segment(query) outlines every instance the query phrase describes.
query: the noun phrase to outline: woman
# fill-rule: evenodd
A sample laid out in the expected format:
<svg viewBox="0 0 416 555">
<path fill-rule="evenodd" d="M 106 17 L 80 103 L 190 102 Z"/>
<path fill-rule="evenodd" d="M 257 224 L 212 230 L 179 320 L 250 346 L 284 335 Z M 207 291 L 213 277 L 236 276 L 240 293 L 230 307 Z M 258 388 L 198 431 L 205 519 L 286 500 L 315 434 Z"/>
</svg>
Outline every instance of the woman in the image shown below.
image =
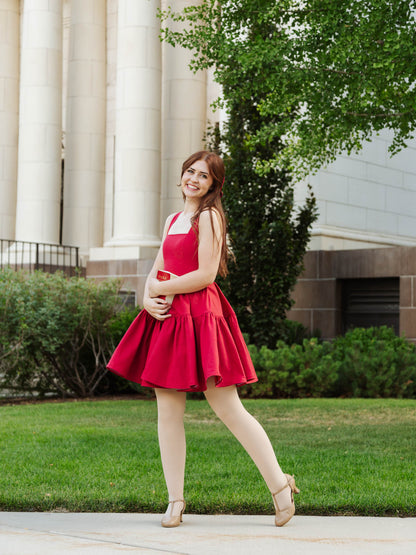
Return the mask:
<svg viewBox="0 0 416 555">
<path fill-rule="evenodd" d="M 283 526 L 295 513 L 293 493 L 298 493 L 293 476 L 282 473 L 271 444 L 263 428 L 244 408 L 239 398 L 236 386 L 258 381 L 233 310 L 214 281 L 218 272 L 225 276 L 227 259 L 226 226 L 221 200 L 225 173 L 222 159 L 212 152 L 200 151 L 190 156 L 183 164 L 180 184 L 184 201 L 184 211 L 167 217 L 161 248 L 146 282 L 143 303 L 144 308 L 129 328 L 109 362 L 109 369 L 133 382 L 155 389 L 158 409 L 158 435 L 163 469 L 169 495 L 169 504 L 162 521 L 163 527 L 175 527 L 180 524 L 185 507 L 183 496 L 186 446 L 183 420 L 187 391 L 203 391 L 210 406 L 243 446 L 256 464 L 272 494 L 276 510 L 275 526 Z M 170 280 L 157 280 L 158 273 Z"/>
</svg>

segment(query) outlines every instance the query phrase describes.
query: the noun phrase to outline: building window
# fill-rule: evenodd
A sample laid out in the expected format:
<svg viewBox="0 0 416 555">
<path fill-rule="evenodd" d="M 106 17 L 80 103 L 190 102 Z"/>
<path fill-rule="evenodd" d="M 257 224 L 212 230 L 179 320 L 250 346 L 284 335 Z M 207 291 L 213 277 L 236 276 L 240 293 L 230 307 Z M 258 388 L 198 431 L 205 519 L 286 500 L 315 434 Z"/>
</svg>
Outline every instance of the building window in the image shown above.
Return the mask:
<svg viewBox="0 0 416 555">
<path fill-rule="evenodd" d="M 369 327 L 386 325 L 393 328 L 396 334 L 399 335 L 399 312 L 400 282 L 399 278 L 377 278 L 375 279 L 350 279 L 342 280 L 342 320 L 344 333 L 349 329 L 357 327 Z"/>
</svg>

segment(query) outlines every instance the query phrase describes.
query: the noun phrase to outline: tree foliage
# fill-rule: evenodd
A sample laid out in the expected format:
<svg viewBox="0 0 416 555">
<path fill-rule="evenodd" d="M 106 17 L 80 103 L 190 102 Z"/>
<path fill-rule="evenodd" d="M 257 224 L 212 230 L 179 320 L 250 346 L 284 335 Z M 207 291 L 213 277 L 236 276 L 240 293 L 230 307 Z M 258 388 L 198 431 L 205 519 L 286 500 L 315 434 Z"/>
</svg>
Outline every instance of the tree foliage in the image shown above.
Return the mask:
<svg viewBox="0 0 416 555">
<path fill-rule="evenodd" d="M 261 172 L 273 167 L 290 169 L 293 175 L 304 175 L 332 160 L 342 151 L 359 150 L 363 142 L 370 139 L 374 133 L 386 128 L 392 131 L 391 153 L 397 152 L 413 134 L 416 124 L 416 53 L 415 49 L 416 23 L 415 16 L 416 0 L 303 0 L 203 0 L 197 5 L 186 6 L 182 12 L 176 13 L 170 9 L 162 14 L 162 20 L 171 22 L 162 31 L 162 37 L 171 44 L 184 46 L 194 52 L 190 69 L 197 70 L 214 66 L 216 81 L 222 85 L 224 105 L 229 108 L 229 101 L 245 103 L 255 99 L 258 112 L 266 118 L 254 134 L 246 134 L 244 141 L 249 144 L 263 144 L 277 137 L 282 139 L 281 149 L 257 161 L 257 170 Z"/>
</svg>

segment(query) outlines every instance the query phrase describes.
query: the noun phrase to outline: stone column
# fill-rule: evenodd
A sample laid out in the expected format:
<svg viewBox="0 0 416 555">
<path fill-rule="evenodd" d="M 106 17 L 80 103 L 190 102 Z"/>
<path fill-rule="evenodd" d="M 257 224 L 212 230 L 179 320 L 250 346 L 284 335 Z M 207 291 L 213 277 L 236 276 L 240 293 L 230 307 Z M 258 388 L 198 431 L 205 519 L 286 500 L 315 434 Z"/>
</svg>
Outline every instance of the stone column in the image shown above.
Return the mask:
<svg viewBox="0 0 416 555">
<path fill-rule="evenodd" d="M 113 216 L 113 236 L 106 246 L 116 246 L 153 247 L 159 244 L 160 177 L 161 75 L 161 48 L 159 38 L 159 21 L 155 15 L 160 4 L 159 0 L 119 0 L 118 15 L 117 50 L 116 125 L 115 150 L 115 174 Z M 134 256 L 141 257 L 141 253 L 136 251 Z M 132 250 L 124 250 L 131 253 L 125 257 L 132 256 Z"/>
<path fill-rule="evenodd" d="M 62 0 L 25 0 L 23 11 L 21 54 L 20 95 L 20 112 L 18 158 L 18 177 L 16 223 L 16 240 L 22 240 L 57 243 L 59 238 L 59 221 L 61 166 L 62 42 Z"/>
<path fill-rule="evenodd" d="M 106 3 L 102 0 L 72 0 L 69 54 L 65 157 L 63 235 L 63 243 L 81 247 L 82 251 L 87 252 L 88 248 L 102 246 L 105 166 L 106 96 Z"/>
<path fill-rule="evenodd" d="M 18 118 L 19 80 L 19 0 L 1 0 L 0 5 L 0 145 L 0 239 L 14 239 L 15 233 L 16 195 L 17 173 Z"/>
<path fill-rule="evenodd" d="M 206 99 L 206 72 L 192 73 L 188 66 L 191 56 L 190 51 L 163 43 L 163 119 L 162 134 L 163 138 L 162 153 L 162 226 L 167 216 L 171 213 L 182 209 L 183 203 L 180 191 L 176 186 L 180 180 L 180 170 L 183 162 L 191 153 L 204 148 L 203 138 L 206 127 L 207 104 Z M 189 4 L 186 0 L 164 0 L 163 5 L 170 5 L 174 11 L 182 11 L 185 6 Z"/>
<path fill-rule="evenodd" d="M 115 163 L 115 149 L 116 115 L 117 53 L 117 31 L 118 9 L 118 0 L 107 0 L 106 27 L 106 131 L 105 189 L 104 206 L 103 240 L 104 244 L 111 240 L 113 233 L 114 171 Z"/>
</svg>

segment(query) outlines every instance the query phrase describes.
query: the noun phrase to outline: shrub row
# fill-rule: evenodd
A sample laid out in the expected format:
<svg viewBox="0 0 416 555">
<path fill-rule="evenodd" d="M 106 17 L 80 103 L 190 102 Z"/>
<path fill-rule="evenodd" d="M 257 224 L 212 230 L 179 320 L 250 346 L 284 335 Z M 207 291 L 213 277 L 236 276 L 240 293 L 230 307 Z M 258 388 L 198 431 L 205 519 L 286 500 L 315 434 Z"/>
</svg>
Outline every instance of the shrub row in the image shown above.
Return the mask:
<svg viewBox="0 0 416 555">
<path fill-rule="evenodd" d="M 414 398 L 416 394 L 416 346 L 402 337 L 397 337 L 391 328 L 384 326 L 365 329 L 356 328 L 330 342 L 320 342 L 317 338 L 303 339 L 303 343 L 288 345 L 279 341 L 275 349 L 248 345 L 260 381 L 244 388 L 242 393 L 249 397 L 266 397 L 270 398 L 287 397 L 398 397 Z"/>
<path fill-rule="evenodd" d="M 0 272 L 0 388 L 4 393 L 35 393 L 39 395 L 51 394 L 60 396 L 83 397 L 107 393 L 115 393 L 128 387 L 127 383 L 106 371 L 106 365 L 117 343 L 137 312 L 122 308 L 118 292 L 121 284 L 113 279 L 100 283 L 79 277 L 67 278 L 61 273 L 50 274 L 35 272 L 31 274 L 6 269 Z"/>
<path fill-rule="evenodd" d="M 128 310 L 121 306 L 118 280 L 109 280 L 99 283 L 79 277 L 67 278 L 63 274 L 28 273 L 3 270 L 0 274 L 0 391 L 7 392 L 46 394 L 77 397 L 122 393 L 132 389 L 152 396 L 152 390 L 132 384 L 106 371 L 106 365 L 115 347 L 139 310 Z M 288 344 L 279 340 L 275 349 L 248 345 L 259 379 L 257 383 L 241 388 L 242 396 L 271 398 L 340 396 L 351 397 L 401 397 L 414 398 L 416 394 L 416 346 L 386 327 L 363 329 L 357 328 L 331 342 L 306 337 L 298 344 Z M 288 326 L 288 336 L 299 336 L 299 329 Z"/>
</svg>

